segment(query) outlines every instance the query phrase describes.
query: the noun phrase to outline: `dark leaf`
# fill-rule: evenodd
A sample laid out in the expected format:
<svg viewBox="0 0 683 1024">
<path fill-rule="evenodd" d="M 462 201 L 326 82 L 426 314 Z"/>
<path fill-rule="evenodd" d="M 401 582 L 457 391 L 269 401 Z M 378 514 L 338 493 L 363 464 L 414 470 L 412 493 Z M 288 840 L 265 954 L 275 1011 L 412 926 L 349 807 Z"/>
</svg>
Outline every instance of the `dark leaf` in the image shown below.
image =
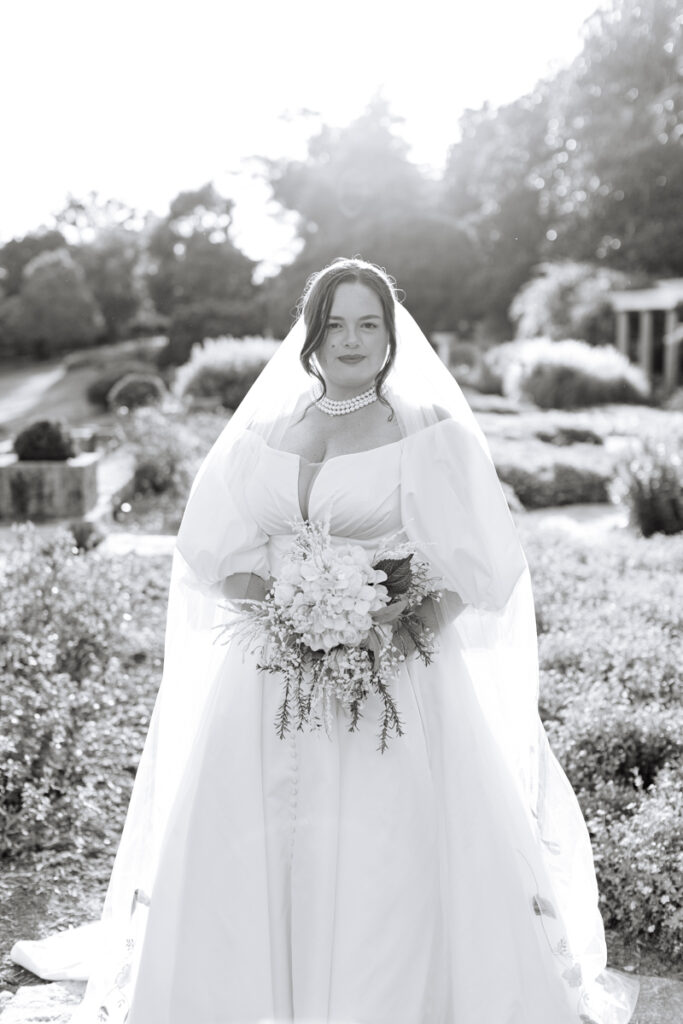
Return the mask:
<svg viewBox="0 0 683 1024">
<path fill-rule="evenodd" d="M 410 565 L 413 555 L 411 553 L 400 559 L 382 559 L 374 565 L 374 569 L 383 571 L 387 577 L 385 585 L 392 596 L 402 593 L 408 590 L 412 576 L 410 569 Z"/>
<path fill-rule="evenodd" d="M 395 622 L 401 615 L 405 608 L 406 602 L 400 599 L 373 613 L 372 617 L 375 622 L 379 624 L 385 624 Z"/>
</svg>

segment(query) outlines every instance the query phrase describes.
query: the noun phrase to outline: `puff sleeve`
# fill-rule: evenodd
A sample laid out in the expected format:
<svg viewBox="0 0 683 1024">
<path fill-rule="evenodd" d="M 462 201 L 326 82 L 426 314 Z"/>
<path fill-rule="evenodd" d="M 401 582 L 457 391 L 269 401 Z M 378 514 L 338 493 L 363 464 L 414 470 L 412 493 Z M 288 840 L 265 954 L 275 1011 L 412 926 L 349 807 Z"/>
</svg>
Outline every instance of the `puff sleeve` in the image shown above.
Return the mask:
<svg viewBox="0 0 683 1024">
<path fill-rule="evenodd" d="M 253 472 L 259 456 L 258 438 L 246 431 L 232 446 L 228 452 L 222 452 L 219 441 L 209 454 L 194 483 L 177 536 L 176 547 L 195 579 L 195 584 L 205 592 L 219 596 L 221 584 L 226 577 L 239 573 L 253 573 L 267 580 L 269 576 L 268 553 L 268 537 L 255 520 L 245 499 L 245 487 L 249 474 Z"/>
<path fill-rule="evenodd" d="M 455 591 L 465 603 L 489 611 L 499 611 L 504 607 L 527 563 L 505 498 L 490 456 L 474 433 L 452 419 L 447 419 L 409 436 L 403 444 L 401 479 L 401 506 L 403 527 L 407 535 L 443 580 L 446 589 Z"/>
</svg>

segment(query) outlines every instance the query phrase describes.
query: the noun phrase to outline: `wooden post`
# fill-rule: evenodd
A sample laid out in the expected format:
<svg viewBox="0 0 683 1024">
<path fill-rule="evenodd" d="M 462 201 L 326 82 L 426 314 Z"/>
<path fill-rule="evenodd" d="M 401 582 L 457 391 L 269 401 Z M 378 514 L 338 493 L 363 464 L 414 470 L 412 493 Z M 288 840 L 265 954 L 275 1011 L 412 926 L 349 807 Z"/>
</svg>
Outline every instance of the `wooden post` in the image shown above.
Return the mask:
<svg viewBox="0 0 683 1024">
<path fill-rule="evenodd" d="M 678 386 L 679 366 L 679 352 L 681 339 L 677 337 L 678 319 L 677 310 L 667 310 L 665 314 L 664 341 L 664 383 L 667 390 L 673 391 Z"/>
<path fill-rule="evenodd" d="M 618 311 L 616 314 L 616 345 L 619 351 L 627 358 L 629 357 L 629 314 L 625 311 Z"/>
<path fill-rule="evenodd" d="M 448 367 L 450 366 L 451 351 L 453 342 L 457 339 L 457 333 L 449 331 L 436 331 L 431 333 L 431 341 L 443 363 Z"/>
<path fill-rule="evenodd" d="M 651 311 L 647 310 L 642 310 L 639 315 L 639 336 L 638 343 L 639 363 L 646 376 L 651 380 L 653 361 L 653 316 Z"/>
</svg>

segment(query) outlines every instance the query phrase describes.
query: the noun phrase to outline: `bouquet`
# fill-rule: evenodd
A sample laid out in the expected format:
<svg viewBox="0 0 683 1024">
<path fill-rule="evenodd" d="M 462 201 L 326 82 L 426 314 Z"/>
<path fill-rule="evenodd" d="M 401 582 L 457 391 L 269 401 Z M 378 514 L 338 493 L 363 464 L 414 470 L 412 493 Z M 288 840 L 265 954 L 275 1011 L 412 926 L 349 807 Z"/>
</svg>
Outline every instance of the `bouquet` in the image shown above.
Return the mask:
<svg viewBox="0 0 683 1024">
<path fill-rule="evenodd" d="M 334 707 L 341 707 L 349 718 L 349 731 L 356 730 L 368 695 L 373 691 L 381 699 L 380 751 L 387 749 L 389 733 L 404 735 L 399 713 L 389 688 L 405 658 L 408 638 L 420 658 L 428 665 L 435 652 L 435 636 L 420 617 L 419 607 L 427 597 L 439 601 L 442 593 L 436 588 L 427 563 L 420 559 L 410 543 L 379 551 L 374 557 L 361 544 L 331 544 L 327 524 L 309 521 L 294 523 L 294 542 L 279 575 L 263 601 L 239 600 L 237 618 L 216 628 L 258 653 L 260 670 L 283 675 L 283 693 L 275 724 L 280 739 L 293 727 L 321 728 L 331 735 Z"/>
</svg>

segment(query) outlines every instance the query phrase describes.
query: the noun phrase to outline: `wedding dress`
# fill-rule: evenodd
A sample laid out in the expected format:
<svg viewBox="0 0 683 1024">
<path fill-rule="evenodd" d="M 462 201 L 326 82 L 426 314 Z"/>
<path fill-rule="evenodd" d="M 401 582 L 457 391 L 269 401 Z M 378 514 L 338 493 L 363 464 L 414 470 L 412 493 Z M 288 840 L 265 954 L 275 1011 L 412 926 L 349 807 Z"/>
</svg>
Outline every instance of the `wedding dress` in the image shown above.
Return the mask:
<svg viewBox="0 0 683 1024">
<path fill-rule="evenodd" d="M 274 434 L 245 427 L 197 479 L 179 535 L 173 570 L 197 596 L 191 633 L 185 624 L 192 605 L 169 609 L 167 696 L 158 702 L 108 897 L 112 922 L 127 905 L 125 928 L 112 928 L 91 966 L 89 992 L 74 1022 L 127 1020 L 128 1024 L 229 1024 L 283 1021 L 371 1024 L 626 1024 L 633 1012 L 638 986 L 626 976 L 605 969 L 606 954 L 589 838 L 574 793 L 550 749 L 536 709 L 536 641 L 529 573 L 497 478 L 471 422 L 443 416 L 382 447 L 329 458 L 318 466 L 304 495 L 300 487 L 302 459 L 272 443 Z M 278 739 L 273 721 L 280 698 L 278 676 L 264 674 L 238 643 L 206 645 L 206 630 L 217 623 L 215 591 L 224 577 L 241 571 L 276 577 L 297 520 L 329 518 L 332 539 L 376 549 L 389 538 L 410 540 L 467 607 L 453 623 L 443 617 L 438 653 L 430 667 L 411 656 L 404 664 L 393 691 L 405 731 L 378 752 L 378 704 L 370 697 L 356 733 L 340 711 L 332 733 L 299 731 Z M 43 946 L 23 943 L 23 961 L 40 972 Z"/>
</svg>

